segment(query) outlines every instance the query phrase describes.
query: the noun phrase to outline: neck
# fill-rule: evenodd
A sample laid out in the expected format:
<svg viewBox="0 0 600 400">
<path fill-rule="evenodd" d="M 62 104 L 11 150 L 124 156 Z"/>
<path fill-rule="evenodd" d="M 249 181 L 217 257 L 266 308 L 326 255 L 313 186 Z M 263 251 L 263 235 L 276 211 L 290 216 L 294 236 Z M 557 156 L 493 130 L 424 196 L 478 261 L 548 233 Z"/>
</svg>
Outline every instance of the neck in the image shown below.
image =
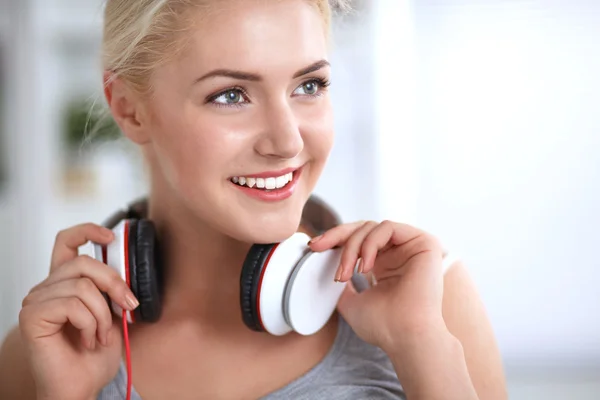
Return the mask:
<svg viewBox="0 0 600 400">
<path fill-rule="evenodd" d="M 246 329 L 242 322 L 239 301 L 239 282 L 242 265 L 250 245 L 233 239 L 213 229 L 197 219 L 192 213 L 167 194 L 168 190 L 153 190 L 150 197 L 148 216 L 154 223 L 158 233 L 161 250 L 163 282 L 163 317 L 164 321 L 183 320 L 191 320 L 212 326 L 219 330 Z"/>
</svg>

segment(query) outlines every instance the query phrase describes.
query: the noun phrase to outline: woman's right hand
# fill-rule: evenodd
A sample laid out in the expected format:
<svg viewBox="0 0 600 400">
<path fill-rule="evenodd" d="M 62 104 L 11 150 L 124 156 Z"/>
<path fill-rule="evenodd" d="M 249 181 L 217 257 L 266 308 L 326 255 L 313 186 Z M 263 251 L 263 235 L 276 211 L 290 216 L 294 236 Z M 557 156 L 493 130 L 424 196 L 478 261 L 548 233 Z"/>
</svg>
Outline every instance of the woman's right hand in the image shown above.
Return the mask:
<svg viewBox="0 0 600 400">
<path fill-rule="evenodd" d="M 57 235 L 53 251 L 49 276 L 30 291 L 23 301 L 19 319 L 20 330 L 26 348 L 29 366 L 35 382 L 38 399 L 56 400 L 87 399 L 95 398 L 99 391 L 112 380 L 118 371 L 122 352 L 121 332 L 118 318 L 114 318 L 102 291 L 126 310 L 133 310 L 137 305 L 137 301 L 125 282 L 116 271 L 91 257 L 78 255 L 78 247 L 90 241 L 100 244 L 109 244 L 114 238 L 113 233 L 107 229 L 94 224 L 83 224 L 64 230 Z"/>
</svg>

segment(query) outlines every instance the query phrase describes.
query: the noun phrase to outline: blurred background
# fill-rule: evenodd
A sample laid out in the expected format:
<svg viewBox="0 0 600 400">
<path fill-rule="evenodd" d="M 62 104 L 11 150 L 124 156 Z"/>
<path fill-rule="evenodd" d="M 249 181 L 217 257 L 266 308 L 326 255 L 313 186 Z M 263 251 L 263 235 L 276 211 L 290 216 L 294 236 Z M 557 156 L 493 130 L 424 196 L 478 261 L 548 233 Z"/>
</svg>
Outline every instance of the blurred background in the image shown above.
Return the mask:
<svg viewBox="0 0 600 400">
<path fill-rule="evenodd" d="M 334 103 L 336 107 L 337 141 L 330 162 L 316 192 L 337 208 L 345 220 L 386 218 L 415 224 L 439 236 L 447 247 L 466 262 L 486 304 L 503 354 L 512 399 L 600 399 L 600 254 L 600 2 L 595 0 L 373 0 L 355 3 L 355 14 L 336 20 L 332 57 Z M 136 150 L 118 138 L 119 133 L 109 121 L 94 141 L 82 146 L 89 107 L 96 100 L 103 107 L 99 54 L 102 10 L 101 0 L 0 0 L 0 338 L 16 323 L 21 301 L 31 286 L 44 279 L 56 231 L 84 221 L 101 222 L 109 214 L 145 192 L 143 166 Z"/>
</svg>

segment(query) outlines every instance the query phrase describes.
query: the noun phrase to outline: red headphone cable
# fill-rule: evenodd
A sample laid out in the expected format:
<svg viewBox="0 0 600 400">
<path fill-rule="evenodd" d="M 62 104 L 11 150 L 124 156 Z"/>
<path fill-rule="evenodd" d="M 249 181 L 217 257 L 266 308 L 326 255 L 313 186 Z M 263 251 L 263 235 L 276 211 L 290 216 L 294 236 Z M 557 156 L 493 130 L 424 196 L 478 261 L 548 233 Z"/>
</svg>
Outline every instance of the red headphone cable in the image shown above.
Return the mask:
<svg viewBox="0 0 600 400">
<path fill-rule="evenodd" d="M 127 311 L 123 309 L 123 325 L 124 341 L 126 353 L 127 378 L 127 394 L 126 399 L 129 400 L 131 399 L 132 381 L 131 362 L 130 347 L 128 331 Z"/>
</svg>

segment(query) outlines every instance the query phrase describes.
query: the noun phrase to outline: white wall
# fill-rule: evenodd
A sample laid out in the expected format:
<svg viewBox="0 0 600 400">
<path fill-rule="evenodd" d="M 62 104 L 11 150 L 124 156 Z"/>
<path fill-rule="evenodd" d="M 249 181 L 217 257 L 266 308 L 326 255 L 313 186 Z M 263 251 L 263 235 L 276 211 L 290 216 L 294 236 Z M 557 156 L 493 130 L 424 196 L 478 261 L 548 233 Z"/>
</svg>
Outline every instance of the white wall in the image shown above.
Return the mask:
<svg viewBox="0 0 600 400">
<path fill-rule="evenodd" d="M 600 289 L 600 258 L 598 254 L 600 241 L 600 78 L 600 1 L 485 1 L 416 1 L 419 57 L 418 107 L 420 192 L 419 221 L 424 226 L 438 233 L 455 249 L 461 252 L 471 269 L 489 309 L 507 364 L 579 365 L 600 363 Z"/>
</svg>

